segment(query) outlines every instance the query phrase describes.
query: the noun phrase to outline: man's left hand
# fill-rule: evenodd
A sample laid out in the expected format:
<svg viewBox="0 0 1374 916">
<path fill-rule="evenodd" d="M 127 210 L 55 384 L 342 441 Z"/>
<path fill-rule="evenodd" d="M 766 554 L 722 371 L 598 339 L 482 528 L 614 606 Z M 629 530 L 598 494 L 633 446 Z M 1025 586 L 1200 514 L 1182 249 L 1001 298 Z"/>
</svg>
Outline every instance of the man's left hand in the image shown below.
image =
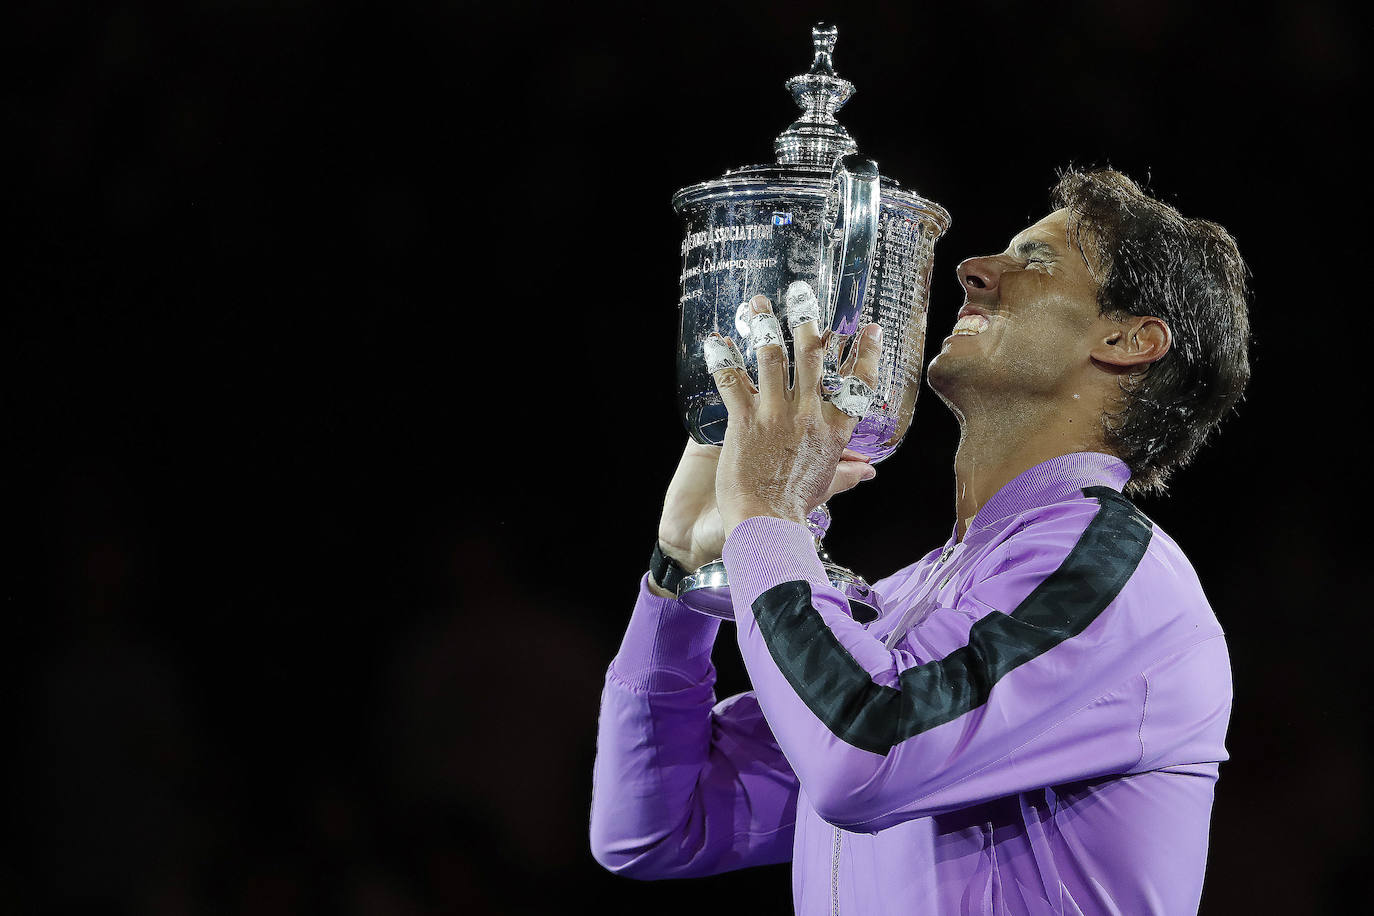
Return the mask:
<svg viewBox="0 0 1374 916">
<path fill-rule="evenodd" d="M 796 364 L 794 386 L 788 387 L 788 354 L 780 335 L 776 343 L 761 345 L 757 333 L 754 341 L 758 369 L 757 392 L 744 369 L 720 368 L 712 375 L 729 415 L 716 481 L 716 496 L 727 537 L 743 519 L 763 515 L 801 522 L 827 495 L 859 417 L 851 417 L 822 397 L 821 381 L 826 343 L 815 320 L 800 323 L 792 332 Z M 858 335 L 840 374 L 853 375 L 871 388 L 876 387 L 881 339 L 880 326 L 871 323 Z M 772 315 L 772 305 L 765 296 L 755 296 L 750 303 L 754 315 Z"/>
</svg>

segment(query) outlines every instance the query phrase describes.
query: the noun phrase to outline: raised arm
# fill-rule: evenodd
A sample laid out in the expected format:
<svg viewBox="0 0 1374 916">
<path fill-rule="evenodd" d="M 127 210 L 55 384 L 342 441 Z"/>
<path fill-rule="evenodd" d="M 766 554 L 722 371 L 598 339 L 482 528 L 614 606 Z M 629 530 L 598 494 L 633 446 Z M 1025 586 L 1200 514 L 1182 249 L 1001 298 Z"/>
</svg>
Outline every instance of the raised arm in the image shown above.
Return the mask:
<svg viewBox="0 0 1374 916">
<path fill-rule="evenodd" d="M 607 673 L 599 721 L 591 822 L 591 842 L 594 858 L 610 871 L 637 878 L 691 877 L 789 860 L 796 807 L 797 780 L 771 734 L 752 694 L 740 694 L 716 704 L 710 652 L 720 622 L 696 613 L 677 602 L 652 595 L 644 584 L 622 647 Z"/>
<path fill-rule="evenodd" d="M 690 611 L 646 576 L 620 651 L 608 670 L 602 698 L 591 822 L 591 843 L 595 859 L 611 871 L 642 878 L 702 875 L 790 859 L 797 794 L 796 778 L 776 743 L 751 692 L 716 703 L 710 655 L 720 621 Z M 693 569 L 719 557 L 725 536 L 716 506 L 715 485 L 719 449 L 688 442 L 667 493 L 659 531 L 659 546 L 684 568 Z M 840 460 L 826 495 L 848 489 L 873 476 L 873 469 L 861 460 Z"/>
</svg>

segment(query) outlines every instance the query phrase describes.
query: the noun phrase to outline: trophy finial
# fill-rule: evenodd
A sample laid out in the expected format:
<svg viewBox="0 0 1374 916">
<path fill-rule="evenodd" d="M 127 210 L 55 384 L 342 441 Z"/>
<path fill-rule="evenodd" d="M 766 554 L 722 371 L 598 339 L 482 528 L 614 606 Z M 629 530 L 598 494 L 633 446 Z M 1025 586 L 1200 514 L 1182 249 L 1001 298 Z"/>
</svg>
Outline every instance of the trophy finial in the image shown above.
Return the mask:
<svg viewBox="0 0 1374 916">
<path fill-rule="evenodd" d="M 812 29 L 812 35 L 815 58 L 809 73 L 834 76 L 833 61 L 833 51 L 837 37 L 837 30 L 835 26 L 824 23 L 817 23 Z"/>
<path fill-rule="evenodd" d="M 832 25 L 817 23 L 812 29 L 814 57 L 809 73 L 791 78 L 786 84 L 797 104 L 803 109 L 802 116 L 775 139 L 775 152 L 778 164 L 806 164 L 829 168 L 839 156 L 855 152 L 857 145 L 844 127 L 836 121 L 835 114 L 854 92 L 853 84 L 836 76 L 833 65 L 833 51 L 837 37 L 837 29 Z"/>
</svg>

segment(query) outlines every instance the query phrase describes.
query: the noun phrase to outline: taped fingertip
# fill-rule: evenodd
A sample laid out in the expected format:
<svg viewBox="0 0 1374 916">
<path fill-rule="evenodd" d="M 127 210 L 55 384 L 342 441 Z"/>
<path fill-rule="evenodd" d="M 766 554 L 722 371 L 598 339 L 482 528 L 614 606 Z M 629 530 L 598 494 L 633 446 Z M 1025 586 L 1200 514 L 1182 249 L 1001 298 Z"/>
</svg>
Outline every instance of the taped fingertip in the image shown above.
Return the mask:
<svg viewBox="0 0 1374 916">
<path fill-rule="evenodd" d="M 865 336 L 873 342 L 876 343 L 880 342 L 882 338 L 882 326 L 877 324 L 871 324 L 865 331 Z"/>
<path fill-rule="evenodd" d="M 750 320 L 750 341 L 755 350 L 765 346 L 776 345 L 783 346 L 783 337 L 780 325 L 776 317 L 769 313 L 756 313 Z"/>
<path fill-rule="evenodd" d="M 818 320 L 820 312 L 819 303 L 808 282 L 798 280 L 789 285 L 784 298 L 786 319 L 790 328 L 794 330 L 805 322 Z"/>
<path fill-rule="evenodd" d="M 733 338 L 725 338 L 725 344 L 729 349 L 734 358 L 739 364 L 739 368 L 744 368 L 744 357 Z"/>
<path fill-rule="evenodd" d="M 732 340 L 714 333 L 703 339 L 703 352 L 709 373 L 713 374 L 721 369 L 730 368 L 743 369 L 744 363 Z"/>
</svg>

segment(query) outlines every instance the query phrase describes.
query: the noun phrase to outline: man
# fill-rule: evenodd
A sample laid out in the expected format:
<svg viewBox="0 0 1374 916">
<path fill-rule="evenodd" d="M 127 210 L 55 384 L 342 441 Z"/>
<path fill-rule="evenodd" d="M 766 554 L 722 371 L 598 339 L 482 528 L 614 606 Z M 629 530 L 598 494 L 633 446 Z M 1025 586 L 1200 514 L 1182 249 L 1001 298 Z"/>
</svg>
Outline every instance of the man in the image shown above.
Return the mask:
<svg viewBox="0 0 1374 916">
<path fill-rule="evenodd" d="M 757 385 L 734 367 L 714 374 L 730 416 L 720 456 L 690 444 L 666 498 L 658 550 L 689 569 L 723 552 L 732 588 L 740 647 L 754 690 L 714 705 L 711 651 L 718 622 L 691 612 L 647 576 L 603 693 L 591 828 L 594 855 L 613 872 L 644 878 L 702 875 L 792 858 L 794 906 L 799 913 L 907 914 L 1194 913 L 1201 896 L 1211 805 L 1232 699 L 1224 635 L 1183 552 L 1123 494 L 1162 489 L 1239 398 L 1249 375 L 1244 265 L 1229 235 L 1215 224 L 1183 218 L 1116 172 L 1067 173 L 1054 191 L 1055 212 L 1017 235 L 1003 254 L 966 260 L 957 270 L 966 298 L 954 330 L 928 368 L 929 383 L 960 420 L 953 534 L 944 546 L 874 586 L 884 613 L 867 626 L 851 618 L 844 595 L 828 584 L 803 521 L 810 508 L 873 471 L 842 453 L 855 421 L 818 396 L 821 339 L 813 322 L 794 328 L 795 383 L 782 346 L 759 349 Z M 874 325 L 860 337 L 854 374 L 872 384 L 879 347 Z"/>
</svg>

